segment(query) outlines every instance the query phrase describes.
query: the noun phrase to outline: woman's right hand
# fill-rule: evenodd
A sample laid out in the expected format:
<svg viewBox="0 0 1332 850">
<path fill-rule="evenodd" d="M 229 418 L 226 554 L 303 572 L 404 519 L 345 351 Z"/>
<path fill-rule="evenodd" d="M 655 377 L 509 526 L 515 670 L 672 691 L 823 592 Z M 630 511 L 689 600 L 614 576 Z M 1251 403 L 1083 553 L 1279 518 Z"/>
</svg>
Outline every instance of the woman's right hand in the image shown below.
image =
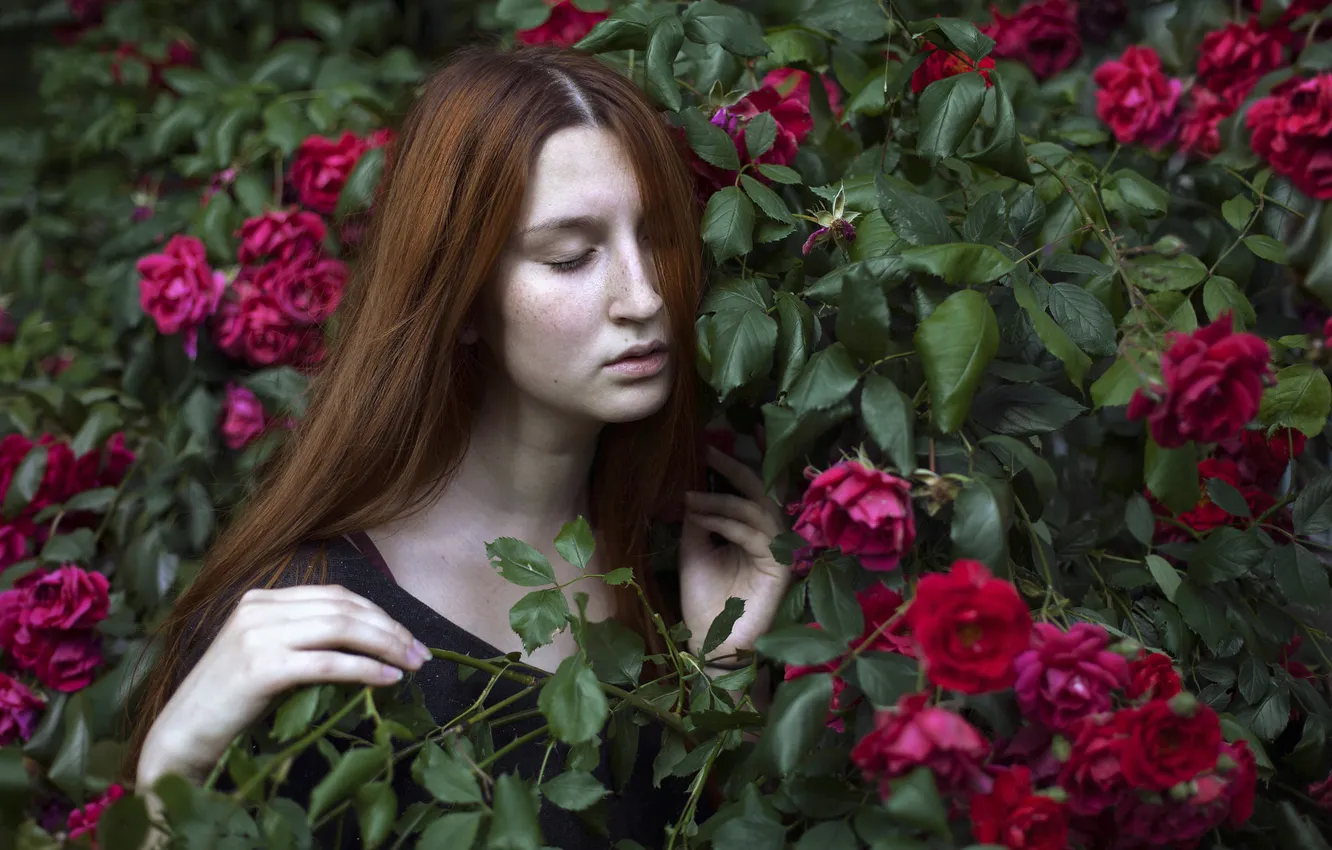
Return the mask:
<svg viewBox="0 0 1332 850">
<path fill-rule="evenodd" d="M 418 670 L 429 656 L 428 649 L 379 607 L 339 585 L 308 585 L 271 590 L 251 590 L 245 593 L 215 639 L 171 697 L 147 735 L 137 769 L 138 788 L 149 788 L 165 773 L 180 773 L 197 781 L 207 775 L 234 737 L 266 711 L 275 697 L 296 686 L 317 683 L 353 683 L 384 687 L 401 679 L 404 670 Z"/>
</svg>

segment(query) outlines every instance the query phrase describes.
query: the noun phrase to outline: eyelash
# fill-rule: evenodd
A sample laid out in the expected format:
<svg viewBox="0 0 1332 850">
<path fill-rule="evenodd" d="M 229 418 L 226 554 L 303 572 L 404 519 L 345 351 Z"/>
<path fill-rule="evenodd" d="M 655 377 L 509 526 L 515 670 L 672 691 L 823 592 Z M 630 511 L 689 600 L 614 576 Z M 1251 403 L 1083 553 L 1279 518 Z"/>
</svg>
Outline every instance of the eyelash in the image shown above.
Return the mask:
<svg viewBox="0 0 1332 850">
<path fill-rule="evenodd" d="M 546 264 L 558 272 L 565 273 L 574 271 L 585 265 L 590 259 L 595 251 L 589 250 L 575 259 L 561 262 L 553 262 Z"/>
</svg>

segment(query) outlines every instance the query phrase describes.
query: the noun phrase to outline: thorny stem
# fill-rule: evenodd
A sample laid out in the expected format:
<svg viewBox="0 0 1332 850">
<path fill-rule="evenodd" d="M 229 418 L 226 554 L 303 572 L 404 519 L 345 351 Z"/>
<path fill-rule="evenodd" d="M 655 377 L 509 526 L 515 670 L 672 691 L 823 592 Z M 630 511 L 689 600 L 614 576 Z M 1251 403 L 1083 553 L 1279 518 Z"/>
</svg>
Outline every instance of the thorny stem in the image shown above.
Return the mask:
<svg viewBox="0 0 1332 850">
<path fill-rule="evenodd" d="M 294 757 L 322 737 L 366 698 L 371 689 L 367 687 L 355 697 L 349 700 L 323 723 L 280 751 L 274 759 L 266 765 L 231 795 L 234 801 L 244 800 L 277 766 Z"/>
<path fill-rule="evenodd" d="M 549 725 L 543 725 L 517 738 L 477 763 L 476 768 L 483 770 L 506 755 L 522 746 L 535 740 L 548 733 L 550 729 Z"/>
</svg>

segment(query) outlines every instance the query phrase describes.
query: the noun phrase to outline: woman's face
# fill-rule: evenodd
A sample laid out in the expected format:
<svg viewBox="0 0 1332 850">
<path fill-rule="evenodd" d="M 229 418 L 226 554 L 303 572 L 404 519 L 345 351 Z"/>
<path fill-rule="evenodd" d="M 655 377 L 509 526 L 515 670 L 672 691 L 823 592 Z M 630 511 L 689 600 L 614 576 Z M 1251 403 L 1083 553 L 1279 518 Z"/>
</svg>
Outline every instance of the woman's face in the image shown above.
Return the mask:
<svg viewBox="0 0 1332 850">
<path fill-rule="evenodd" d="M 494 285 L 486 292 L 480 335 L 507 377 L 511 390 L 555 412 L 601 423 L 626 422 L 649 416 L 664 405 L 672 385 L 676 351 L 672 351 L 664 304 L 657 291 L 654 268 L 633 167 L 613 134 L 601 129 L 582 127 L 563 129 L 547 139 L 532 167 L 518 227 L 505 249 Z"/>
</svg>

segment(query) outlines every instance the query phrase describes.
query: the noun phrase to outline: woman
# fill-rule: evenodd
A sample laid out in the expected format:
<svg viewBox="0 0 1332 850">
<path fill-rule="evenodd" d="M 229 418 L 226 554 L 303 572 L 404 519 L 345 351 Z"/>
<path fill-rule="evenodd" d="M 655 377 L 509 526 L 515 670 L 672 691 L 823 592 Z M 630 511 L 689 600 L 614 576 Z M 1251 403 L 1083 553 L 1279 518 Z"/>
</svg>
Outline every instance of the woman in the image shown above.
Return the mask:
<svg viewBox="0 0 1332 850">
<path fill-rule="evenodd" d="M 406 121 L 344 311 L 339 341 L 318 379 L 307 417 L 276 457 L 249 503 L 219 540 L 162 630 L 164 655 L 156 666 L 133 744 L 140 788 L 168 771 L 203 776 L 235 736 L 290 687 L 318 681 L 386 685 L 415 670 L 434 718 L 443 723 L 473 701 L 479 676 L 462 683 L 451 665 L 427 658 L 426 645 L 488 657 L 522 649 L 506 612 L 527 590 L 507 583 L 486 562 L 485 543 L 514 536 L 545 550 L 562 582 L 574 576 L 549 544 L 565 522 L 586 514 L 598 536 L 592 572 L 630 564 L 648 589 L 645 534 L 650 519 L 675 503 L 695 471 L 694 314 L 701 287 L 701 249 L 690 175 L 663 120 L 630 82 L 595 58 L 541 49 L 506 52 L 469 48 L 431 79 Z M 714 451 L 708 461 L 746 496 L 688 492 L 680 552 L 681 606 L 694 651 L 730 595 L 746 600 L 745 613 L 714 657 L 748 649 L 771 623 L 789 578 L 768 552 L 782 515 L 749 469 Z M 664 811 L 651 818 L 652 784 L 637 780 L 611 807 L 611 834 L 659 844 Z M 624 618 L 653 646 L 655 636 L 636 599 L 599 582 L 582 582 L 589 619 Z M 546 842 L 560 847 L 605 846 L 547 805 L 542 819 Z M 576 649 L 567 630 L 524 660 L 549 671 Z M 529 778 L 537 773 L 528 753 L 513 765 Z"/>
</svg>

